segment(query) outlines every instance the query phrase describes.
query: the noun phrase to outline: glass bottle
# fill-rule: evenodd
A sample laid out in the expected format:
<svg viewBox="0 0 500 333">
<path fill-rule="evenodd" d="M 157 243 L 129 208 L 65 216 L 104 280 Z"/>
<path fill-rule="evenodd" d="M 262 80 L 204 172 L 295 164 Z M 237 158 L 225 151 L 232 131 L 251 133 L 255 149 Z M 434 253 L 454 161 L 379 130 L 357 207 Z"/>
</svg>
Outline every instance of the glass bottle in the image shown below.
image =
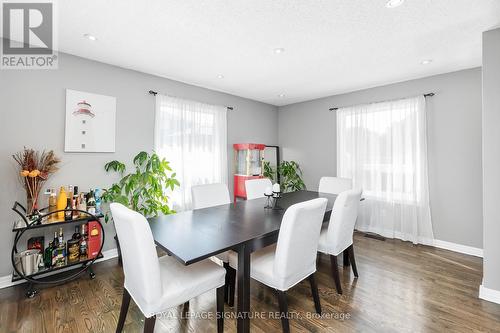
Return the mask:
<svg viewBox="0 0 500 333">
<path fill-rule="evenodd" d="M 72 210 L 72 199 L 68 197 L 67 199 L 67 203 L 65 209 L 66 209 L 64 213 L 64 219 L 65 221 L 69 221 L 72 220 L 72 215 L 73 217 Z"/>
<path fill-rule="evenodd" d="M 88 196 L 87 203 L 87 211 L 91 214 L 95 214 L 96 212 L 95 208 L 96 206 L 96 202 L 95 198 L 94 191 L 91 189 Z"/>
<path fill-rule="evenodd" d="M 57 210 L 64 210 L 67 204 L 67 195 L 66 191 L 64 187 L 61 187 L 59 192 L 59 196 L 57 200 Z M 64 211 L 61 211 L 57 213 L 57 216 L 58 220 L 63 221 L 65 216 Z"/>
</svg>

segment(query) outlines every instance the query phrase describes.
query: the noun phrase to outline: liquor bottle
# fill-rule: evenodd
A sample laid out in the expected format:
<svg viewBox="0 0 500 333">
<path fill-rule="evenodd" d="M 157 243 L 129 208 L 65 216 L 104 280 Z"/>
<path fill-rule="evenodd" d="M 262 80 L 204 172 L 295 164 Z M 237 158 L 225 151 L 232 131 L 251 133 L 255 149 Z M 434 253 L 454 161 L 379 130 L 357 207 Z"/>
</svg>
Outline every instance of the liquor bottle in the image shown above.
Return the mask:
<svg viewBox="0 0 500 333">
<path fill-rule="evenodd" d="M 80 193 L 79 195 L 78 204 L 77 208 L 81 211 L 87 211 L 87 208 L 85 195 L 84 193 Z M 85 214 L 80 212 L 83 218 Z"/>
<path fill-rule="evenodd" d="M 58 245 L 60 248 L 63 244 L 63 239 L 64 241 L 63 234 L 62 226 L 59 231 L 58 240 Z"/>
<path fill-rule="evenodd" d="M 49 208 L 48 212 L 51 213 L 55 212 L 57 209 L 57 197 L 55 191 L 55 189 L 51 189 L 50 191 L 49 200 L 49 205 L 48 203 Z M 57 220 L 57 213 L 55 214 L 50 214 L 48 217 L 48 221 L 53 221 Z"/>
<path fill-rule="evenodd" d="M 94 191 L 91 189 L 88 195 L 87 202 L 87 211 L 91 214 L 95 214 L 96 212 L 95 208 L 96 206 L 96 202 L 95 198 Z"/>
<path fill-rule="evenodd" d="M 81 231 L 80 236 L 81 234 L 80 247 L 80 260 L 86 260 L 87 258 L 87 253 L 88 251 L 86 238 L 87 238 L 86 224 L 82 224 L 81 227 Z"/>
<path fill-rule="evenodd" d="M 59 196 L 57 200 L 57 210 L 64 210 L 65 206 L 66 208 L 67 200 L 67 194 L 65 189 L 63 187 L 60 188 Z M 64 212 L 65 211 L 61 211 L 57 213 L 58 217 L 57 215 L 58 220 L 64 220 L 65 215 Z"/>
<path fill-rule="evenodd" d="M 81 239 L 81 235 L 79 231 L 79 226 L 75 226 L 75 232 L 72 236 L 72 239 L 75 240 L 79 240 Z"/>
<path fill-rule="evenodd" d="M 66 209 L 64 213 L 64 217 L 65 221 L 69 221 L 72 220 L 72 200 L 69 196 L 67 199 L 67 204 L 65 208 Z"/>
<path fill-rule="evenodd" d="M 72 205 L 72 210 L 73 208 L 72 215 L 72 219 L 78 219 L 79 217 L 79 212 L 77 210 L 77 201 L 78 197 L 73 197 L 71 201 Z"/>
<path fill-rule="evenodd" d="M 54 231 L 53 247 L 56 248 L 58 247 L 59 240 L 57 232 L 58 231 Z"/>
<path fill-rule="evenodd" d="M 73 209 L 77 210 L 79 206 L 79 197 L 78 186 L 74 186 L 73 189 L 73 197 L 72 195 L 73 200 L 72 205 L 73 203 Z M 73 211 L 73 219 L 76 219 L 80 217 L 80 212 L 76 211 Z"/>
<path fill-rule="evenodd" d="M 53 242 L 51 241 L 49 241 L 49 245 L 48 246 L 44 251 L 43 262 L 44 262 L 45 268 L 50 268 L 52 264 L 52 258 L 53 246 Z"/>
</svg>

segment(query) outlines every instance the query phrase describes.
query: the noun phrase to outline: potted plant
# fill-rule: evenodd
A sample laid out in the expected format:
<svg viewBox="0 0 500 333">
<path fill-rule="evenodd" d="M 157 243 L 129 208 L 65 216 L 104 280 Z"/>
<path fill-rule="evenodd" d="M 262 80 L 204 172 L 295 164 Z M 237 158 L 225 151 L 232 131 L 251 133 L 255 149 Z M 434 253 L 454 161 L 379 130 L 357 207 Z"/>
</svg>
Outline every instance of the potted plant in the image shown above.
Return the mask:
<svg viewBox="0 0 500 333">
<path fill-rule="evenodd" d="M 302 178 L 302 171 L 298 163 L 294 161 L 283 161 L 278 165 L 277 170 L 271 166 L 269 162 L 264 162 L 264 171 L 263 175 L 268 178 L 273 182 L 275 182 L 277 173 L 279 173 L 280 177 L 280 183 L 283 192 L 290 192 L 302 190 L 306 188 Z"/>
<path fill-rule="evenodd" d="M 172 170 L 168 162 L 164 158 L 160 158 L 156 153 L 149 154 L 144 151 L 142 151 L 133 158 L 134 171 L 130 173 L 126 174 L 126 165 L 122 162 L 115 160 L 108 162 L 104 167 L 107 172 L 118 172 L 122 178 L 118 182 L 111 185 L 108 189 L 104 189 L 101 197 L 103 201 L 107 203 L 116 202 L 120 203 L 148 217 L 156 216 L 160 214 L 171 214 L 176 212 L 169 207 L 169 197 L 166 193 L 167 189 L 174 190 L 179 184 L 178 180 L 175 178 L 176 174 Z M 116 236 L 119 257 L 121 259 L 119 243 Z M 106 223 L 109 219 L 109 212 L 106 212 L 105 217 Z"/>
</svg>

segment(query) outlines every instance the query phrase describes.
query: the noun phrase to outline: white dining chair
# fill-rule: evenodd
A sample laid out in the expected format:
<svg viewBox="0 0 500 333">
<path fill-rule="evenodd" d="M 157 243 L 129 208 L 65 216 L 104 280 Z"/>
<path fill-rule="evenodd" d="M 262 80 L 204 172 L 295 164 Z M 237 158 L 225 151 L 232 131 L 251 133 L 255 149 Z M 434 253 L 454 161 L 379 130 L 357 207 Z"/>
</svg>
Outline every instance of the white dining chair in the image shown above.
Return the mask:
<svg viewBox="0 0 500 333">
<path fill-rule="evenodd" d="M 193 186 L 191 189 L 193 208 L 194 210 L 228 204 L 230 203 L 230 194 L 227 185 L 220 183 L 215 183 L 213 184 L 208 184 Z M 226 275 L 224 295 L 224 299 L 229 306 L 233 306 L 234 302 L 229 297 L 230 293 L 235 291 L 229 290 L 235 283 L 230 283 L 236 279 L 236 271 L 229 266 L 229 257 L 228 259 L 229 252 L 225 252 L 214 256 L 223 262 L 223 266 L 226 271 Z"/>
<path fill-rule="evenodd" d="M 358 213 L 358 209 L 362 191 L 359 188 L 342 192 L 337 197 L 333 207 L 328 226 L 322 228 L 319 241 L 318 251 L 329 255 L 331 263 L 332 274 L 338 294 L 342 294 L 337 258 L 338 255 L 343 252 L 347 254 L 352 267 L 353 272 L 356 278 L 359 277 L 354 256 L 353 239 L 354 228 Z"/>
<path fill-rule="evenodd" d="M 288 317 L 288 305 L 286 291 L 305 279 L 309 280 L 315 305 L 316 312 L 321 315 L 321 306 L 315 277 L 317 252 L 319 236 L 328 200 L 324 198 L 319 198 L 291 205 L 284 213 L 278 237 L 277 243 L 259 250 L 251 254 L 250 274 L 252 278 L 272 288 L 277 291 L 280 310 L 280 315 L 284 332 L 290 332 Z M 229 255 L 231 267 L 237 269 L 238 261 L 237 254 L 233 252 Z"/>
<path fill-rule="evenodd" d="M 318 191 L 324 193 L 339 194 L 344 191 L 352 189 L 352 180 L 347 178 L 333 177 L 322 177 L 320 180 L 319 187 Z"/>
<path fill-rule="evenodd" d="M 227 185 L 220 183 L 215 183 L 213 184 L 208 184 L 193 186 L 191 187 L 192 201 L 193 209 L 199 209 L 221 205 L 230 204 L 230 195 L 228 190 Z"/>
<path fill-rule="evenodd" d="M 144 328 L 144 333 L 153 333 L 157 314 L 161 314 L 170 308 L 183 304 L 196 297 L 211 290 L 216 288 L 217 304 L 217 332 L 223 332 L 224 289 L 225 275 L 225 270 L 210 260 L 206 260 L 186 266 L 169 256 L 158 258 L 152 233 L 146 218 L 142 215 L 118 203 L 112 203 L 110 207 L 121 250 L 124 275 L 124 287 L 122 303 L 116 332 L 122 332 L 131 297 L 145 317 Z"/>
<path fill-rule="evenodd" d="M 266 178 L 262 178 L 260 179 L 256 179 L 246 180 L 245 182 L 246 196 L 247 200 L 250 200 L 265 197 L 264 193 L 265 193 L 266 188 L 272 188 L 272 183 L 270 179 Z"/>
</svg>

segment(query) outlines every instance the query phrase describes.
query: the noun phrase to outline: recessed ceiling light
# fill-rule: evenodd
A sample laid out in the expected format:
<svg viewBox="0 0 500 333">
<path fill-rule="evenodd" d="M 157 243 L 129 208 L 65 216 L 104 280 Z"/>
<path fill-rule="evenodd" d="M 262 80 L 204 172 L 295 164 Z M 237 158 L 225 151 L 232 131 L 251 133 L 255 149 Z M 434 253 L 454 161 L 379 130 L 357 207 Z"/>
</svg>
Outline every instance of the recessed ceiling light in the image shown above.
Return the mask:
<svg viewBox="0 0 500 333">
<path fill-rule="evenodd" d="M 286 94 L 282 93 L 278 95 L 279 98 L 283 98 L 286 96 L 284 95 Z"/>
<path fill-rule="evenodd" d="M 94 36 L 89 34 L 84 34 L 83 36 L 88 39 L 92 41 L 96 41 L 98 39 Z"/>
<path fill-rule="evenodd" d="M 280 54 L 284 52 L 286 50 L 283 48 L 275 48 L 274 51 L 275 54 Z"/>
<path fill-rule="evenodd" d="M 420 63 L 423 65 L 427 65 L 433 62 L 432 61 L 431 59 L 427 59 L 425 60 L 424 60 Z"/>
<path fill-rule="evenodd" d="M 394 8 L 399 6 L 403 4 L 404 0 L 390 0 L 386 3 L 386 7 L 389 8 Z"/>
<path fill-rule="evenodd" d="M 220 74 L 218 75 L 217 76 L 218 79 L 223 79 L 224 77 L 224 75 Z"/>
</svg>

